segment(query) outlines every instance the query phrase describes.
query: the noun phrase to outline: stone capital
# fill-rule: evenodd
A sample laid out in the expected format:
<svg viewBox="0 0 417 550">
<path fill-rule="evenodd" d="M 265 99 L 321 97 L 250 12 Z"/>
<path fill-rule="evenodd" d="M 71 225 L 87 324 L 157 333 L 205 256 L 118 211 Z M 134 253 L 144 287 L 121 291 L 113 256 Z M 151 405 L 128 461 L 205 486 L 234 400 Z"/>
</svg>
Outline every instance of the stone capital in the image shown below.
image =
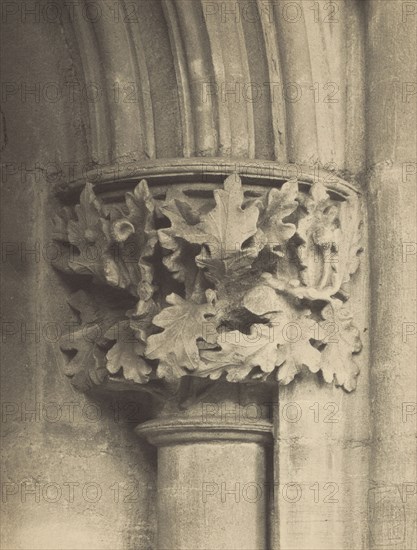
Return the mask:
<svg viewBox="0 0 417 550">
<path fill-rule="evenodd" d="M 355 389 L 358 370 L 353 357 L 362 347 L 349 307 L 349 281 L 358 268 L 361 249 L 361 207 L 357 193 L 346 182 L 334 177 L 331 184 L 317 177 L 285 177 L 265 179 L 265 172 L 248 169 L 219 176 L 196 179 L 188 183 L 185 169 L 177 171 L 175 181 L 166 166 L 160 171 L 158 184 L 167 176 L 167 186 L 154 185 L 156 170 L 150 172 L 150 181 L 129 182 L 129 192 L 118 182 L 115 193 L 108 181 L 95 186 L 87 182 L 75 207 L 66 207 L 56 219 L 55 236 L 63 251 L 59 267 L 84 282 L 83 289 L 73 295 L 69 303 L 82 320 L 61 348 L 68 355 L 67 372 L 77 386 L 86 389 L 101 385 L 123 384 L 127 387 L 139 387 L 156 395 L 190 377 L 201 380 L 251 384 L 272 383 L 288 384 L 305 371 L 317 372 L 328 383 L 334 383 L 348 391 Z"/>
</svg>

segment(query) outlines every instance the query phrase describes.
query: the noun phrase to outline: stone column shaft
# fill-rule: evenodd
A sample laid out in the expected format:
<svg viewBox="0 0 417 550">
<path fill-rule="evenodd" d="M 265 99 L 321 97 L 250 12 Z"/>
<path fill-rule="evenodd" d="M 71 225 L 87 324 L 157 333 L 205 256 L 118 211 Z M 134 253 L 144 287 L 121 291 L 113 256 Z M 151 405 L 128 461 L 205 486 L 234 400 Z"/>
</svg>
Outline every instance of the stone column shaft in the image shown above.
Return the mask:
<svg viewBox="0 0 417 550">
<path fill-rule="evenodd" d="M 367 44 L 367 104 L 368 200 L 370 219 L 370 243 L 373 249 L 370 255 L 371 297 L 371 359 L 372 449 L 369 496 L 370 548 L 398 549 L 415 548 L 416 540 L 416 402 L 416 201 L 416 83 L 417 20 L 415 3 L 375 0 L 368 3 Z"/>
<path fill-rule="evenodd" d="M 355 357 L 362 349 L 360 330 L 355 326 L 349 281 L 360 267 L 362 215 L 359 194 L 355 187 L 339 178 L 303 172 L 298 180 L 279 173 L 283 166 L 248 164 L 244 180 L 235 172 L 226 177 L 222 186 L 218 181 L 216 162 L 205 160 L 211 182 L 199 180 L 200 160 L 148 166 L 149 177 L 176 177 L 168 186 L 132 180 L 131 192 L 118 191 L 125 203 L 107 207 L 116 198 L 105 182 L 85 186 L 74 212 L 63 211 L 64 217 L 57 221 L 57 239 L 72 251 L 66 270 L 82 275 L 94 275 L 94 282 L 111 286 L 117 292 L 77 296 L 72 304 L 88 322 L 93 314 L 97 329 L 86 354 L 81 326 L 77 338 L 64 343 L 63 350 L 76 353 L 69 361 L 66 370 L 78 387 L 104 386 L 112 390 L 113 384 L 153 394 L 159 405 L 154 404 L 150 421 L 138 427 L 138 432 L 158 447 L 158 550 L 266 550 L 269 546 L 269 508 L 273 500 L 272 471 L 265 446 L 271 439 L 271 415 L 280 404 L 270 398 L 280 384 L 288 387 L 286 396 L 297 395 L 297 387 L 314 377 L 314 385 L 326 385 L 320 395 L 332 401 L 333 410 L 315 394 L 311 394 L 313 401 L 304 403 L 304 418 L 315 404 L 323 423 L 330 416 L 330 424 L 314 425 L 286 432 L 281 426 L 276 436 L 280 455 L 276 469 L 290 507 L 279 509 L 280 532 L 294 549 L 307 542 L 305 513 L 293 514 L 293 492 L 301 488 L 304 499 L 318 498 L 323 503 L 309 528 L 322 548 L 334 548 L 342 539 L 340 518 L 346 506 L 330 499 L 343 490 L 346 454 L 340 453 L 331 469 L 333 445 L 339 443 L 344 422 L 332 429 L 336 407 L 349 409 L 352 400 L 346 396 L 356 388 L 359 370 Z M 104 252 L 93 262 L 86 253 L 94 245 Z M 313 465 L 300 473 L 298 461 Z M 248 417 L 248 406 L 255 405 L 255 418 Z M 357 456 L 355 441 L 349 460 Z M 355 433 L 360 445 L 364 436 Z M 297 527 L 303 525 L 301 540 Z M 92 356 L 96 363 L 83 360 Z"/>
<path fill-rule="evenodd" d="M 147 436 L 148 440 L 158 446 L 158 465 L 157 498 L 158 525 L 157 550 L 194 550 L 199 549 L 222 550 L 266 550 L 268 546 L 269 503 L 272 487 L 267 481 L 267 451 L 265 444 L 271 436 L 270 424 L 265 423 L 254 426 L 215 424 L 208 425 L 201 422 L 180 421 L 174 419 L 167 422 L 154 420 L 137 428 L 138 433 Z"/>
</svg>

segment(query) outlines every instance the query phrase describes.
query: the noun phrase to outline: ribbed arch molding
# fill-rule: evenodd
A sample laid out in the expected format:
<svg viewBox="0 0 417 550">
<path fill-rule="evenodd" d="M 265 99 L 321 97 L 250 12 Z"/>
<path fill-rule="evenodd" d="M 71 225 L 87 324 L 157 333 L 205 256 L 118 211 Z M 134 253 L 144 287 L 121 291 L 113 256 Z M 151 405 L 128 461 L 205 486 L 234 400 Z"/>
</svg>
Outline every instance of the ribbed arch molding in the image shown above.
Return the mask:
<svg viewBox="0 0 417 550">
<path fill-rule="evenodd" d="M 322 165 L 336 171 L 357 171 L 362 168 L 364 154 L 361 134 L 363 107 L 360 35 L 360 4 L 354 0 L 333 2 L 336 11 L 330 14 L 326 2 L 315 2 L 312 10 L 308 3 L 258 0 L 247 2 L 191 0 L 142 0 L 135 2 L 119 1 L 117 14 L 112 3 L 102 5 L 102 16 L 92 21 L 78 5 L 66 31 L 81 65 L 80 73 L 86 84 L 95 83 L 103 92 L 100 101 L 87 102 L 90 156 L 95 163 L 108 164 L 122 160 L 143 161 L 156 158 L 227 157 Z M 349 68 L 349 82 L 345 77 Z"/>
</svg>

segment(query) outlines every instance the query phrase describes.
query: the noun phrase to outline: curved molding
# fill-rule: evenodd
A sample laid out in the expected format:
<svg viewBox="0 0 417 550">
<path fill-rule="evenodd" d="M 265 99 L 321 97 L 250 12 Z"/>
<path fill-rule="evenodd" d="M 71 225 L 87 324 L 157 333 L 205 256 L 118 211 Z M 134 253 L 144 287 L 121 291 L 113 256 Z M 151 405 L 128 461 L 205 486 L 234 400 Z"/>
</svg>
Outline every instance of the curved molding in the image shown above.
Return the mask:
<svg viewBox="0 0 417 550">
<path fill-rule="evenodd" d="M 268 84 L 270 92 L 270 101 L 276 106 L 271 109 L 271 118 L 274 140 L 274 158 L 284 162 L 288 160 L 287 141 L 287 131 L 286 109 L 285 100 L 283 94 L 276 94 L 276 87 L 278 85 L 283 89 L 284 83 L 282 71 L 283 69 L 280 59 L 280 48 L 278 36 L 278 30 L 274 23 L 274 21 L 265 10 L 263 0 L 257 0 L 258 4 L 258 11 L 260 19 L 264 41 L 265 55 L 267 61 L 268 73 Z"/>
<path fill-rule="evenodd" d="M 147 439 L 151 443 L 156 446 L 161 447 L 171 445 L 199 443 L 231 442 L 256 443 L 265 445 L 272 444 L 272 423 L 258 421 L 255 423 L 239 423 L 235 424 L 222 422 L 206 422 L 196 419 L 174 417 L 174 418 L 152 420 L 141 424 L 135 430 L 136 434 Z"/>
<path fill-rule="evenodd" d="M 140 2 L 140 12 L 134 9 L 135 4 L 118 3 L 117 9 L 109 9 L 94 21 L 86 20 L 82 7 L 77 7 L 73 23 L 74 39 L 79 51 L 86 86 L 93 82 L 104 94 L 100 101 L 87 102 L 93 161 L 101 165 L 125 158 L 139 161 L 176 155 L 185 157 L 263 158 L 281 162 L 320 163 L 340 171 L 347 169 L 345 156 L 356 169 L 362 145 L 348 123 L 353 117 L 357 126 L 361 124 L 363 91 L 360 84 L 363 77 L 360 59 L 362 52 L 350 39 L 350 28 L 340 24 L 330 25 L 322 20 L 330 14 L 293 4 L 291 9 L 283 3 L 259 1 L 251 4 L 251 9 L 236 3 L 231 13 L 220 3 L 181 0 L 160 2 Z M 356 2 L 338 7 L 336 17 L 344 17 L 357 33 L 358 27 Z M 357 84 L 355 98 L 347 97 L 345 87 L 345 61 L 350 63 L 350 76 Z M 120 92 L 115 101 L 115 86 Z"/>
<path fill-rule="evenodd" d="M 61 243 L 67 259 L 60 267 L 74 275 L 88 276 L 98 285 L 107 285 L 120 294 L 112 297 L 97 289 L 96 305 L 89 305 L 79 293 L 72 306 L 88 324 L 78 329 L 78 336 L 62 346 L 63 351 L 76 353 L 67 366 L 67 372 L 79 384 L 103 384 L 109 373 L 161 391 L 159 382 L 171 384 L 188 377 L 204 380 L 254 384 L 278 382 L 286 385 L 307 370 L 322 374 L 325 381 L 353 391 L 359 371 L 353 356 L 361 351 L 361 341 L 348 306 L 349 282 L 359 265 L 362 220 L 359 199 L 349 187 L 335 185 L 332 193 L 321 181 L 305 182 L 292 178 L 260 180 L 252 176 L 247 184 L 234 172 L 221 184 L 198 181 L 185 182 L 184 165 L 180 164 L 176 181 L 167 182 L 167 170 L 157 173 L 165 186 L 150 185 L 144 179 L 131 191 L 121 193 L 120 182 L 116 185 L 116 196 L 110 196 L 103 184 L 99 195 L 88 182 L 74 211 L 67 208 L 56 222 L 56 240 Z M 96 337 L 90 337 L 91 310 L 95 311 Z M 123 196 L 124 204 L 114 200 Z"/>
<path fill-rule="evenodd" d="M 301 182 L 311 185 L 316 182 L 320 182 L 330 190 L 345 198 L 361 194 L 360 189 L 354 183 L 344 180 L 335 174 L 319 167 L 314 168 L 310 166 L 261 160 L 253 160 L 234 158 L 204 158 L 200 157 L 188 159 L 177 158 L 173 159 L 164 159 L 145 162 L 120 163 L 99 167 L 86 173 L 85 179 L 75 181 L 60 189 L 61 195 L 77 193 L 84 187 L 86 181 L 93 184 L 97 193 L 114 192 L 114 196 L 125 191 L 133 186 L 142 179 L 146 179 L 151 187 L 181 182 L 214 183 L 223 181 L 226 176 L 232 173 L 237 172 L 245 183 L 270 186 L 279 185 L 295 177 Z"/>
<path fill-rule="evenodd" d="M 102 57 L 92 23 L 82 14 L 82 4 L 75 4 L 75 15 L 71 22 L 71 30 L 74 34 L 73 42 L 80 56 L 84 80 L 80 83 L 83 93 L 88 94 L 91 84 L 101 93 L 100 101 L 85 101 L 89 115 L 89 120 L 85 122 L 86 127 L 91 129 L 90 134 L 90 154 L 93 162 L 111 162 L 113 158 L 112 150 L 113 136 L 112 125 L 109 125 L 112 113 L 107 91 L 103 93 L 106 88 L 104 84 L 105 80 L 103 72 Z"/>
<path fill-rule="evenodd" d="M 168 0 L 163 0 L 162 5 L 169 32 L 170 41 L 175 65 L 176 80 L 179 98 L 181 117 L 181 123 L 183 139 L 183 153 L 184 157 L 189 157 L 193 155 L 195 150 L 191 92 L 189 70 L 187 63 L 185 50 L 181 34 L 176 7 L 172 1 Z"/>
</svg>

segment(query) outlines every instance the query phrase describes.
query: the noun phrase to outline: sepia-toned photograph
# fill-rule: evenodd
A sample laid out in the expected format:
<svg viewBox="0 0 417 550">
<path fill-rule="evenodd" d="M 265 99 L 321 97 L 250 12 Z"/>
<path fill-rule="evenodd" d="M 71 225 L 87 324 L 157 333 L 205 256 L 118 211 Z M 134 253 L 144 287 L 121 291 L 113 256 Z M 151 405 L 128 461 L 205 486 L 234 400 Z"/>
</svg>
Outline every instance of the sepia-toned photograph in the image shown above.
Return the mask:
<svg viewBox="0 0 417 550">
<path fill-rule="evenodd" d="M 0 105 L 1 195 L 1 491 L 0 550 L 417 550 L 417 0 L 1 0 L 1 101 Z"/>
</svg>

